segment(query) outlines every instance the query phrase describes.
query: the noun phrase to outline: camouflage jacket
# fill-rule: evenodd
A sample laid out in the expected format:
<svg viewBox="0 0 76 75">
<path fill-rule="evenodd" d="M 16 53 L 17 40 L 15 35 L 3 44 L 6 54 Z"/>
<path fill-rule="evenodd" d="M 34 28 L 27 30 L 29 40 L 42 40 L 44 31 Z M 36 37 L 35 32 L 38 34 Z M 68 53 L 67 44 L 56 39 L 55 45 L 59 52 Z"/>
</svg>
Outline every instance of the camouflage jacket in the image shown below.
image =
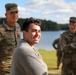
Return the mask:
<svg viewBox="0 0 76 75">
<path fill-rule="evenodd" d="M 6 21 L 4 22 L 3 23 L 0 27 L 0 57 L 4 55 L 10 54 L 8 53 L 13 50 L 14 50 L 15 46 L 16 48 L 17 43 L 20 38 L 20 28 L 18 23 L 15 23 L 17 24 L 13 27 L 8 26 L 6 23 Z"/>
<path fill-rule="evenodd" d="M 68 29 L 68 31 L 63 32 L 61 35 L 59 42 L 60 42 L 60 46 L 61 50 L 65 53 L 76 53 L 76 33 L 71 33 Z"/>
</svg>

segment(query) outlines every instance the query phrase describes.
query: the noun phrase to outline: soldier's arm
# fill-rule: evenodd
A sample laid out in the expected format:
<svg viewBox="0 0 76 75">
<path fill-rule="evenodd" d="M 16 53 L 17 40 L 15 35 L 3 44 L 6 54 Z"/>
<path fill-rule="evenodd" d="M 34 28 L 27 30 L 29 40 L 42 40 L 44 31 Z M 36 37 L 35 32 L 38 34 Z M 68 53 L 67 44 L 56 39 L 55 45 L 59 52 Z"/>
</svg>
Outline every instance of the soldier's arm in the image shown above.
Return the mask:
<svg viewBox="0 0 76 75">
<path fill-rule="evenodd" d="M 54 43 L 53 41 L 52 45 L 56 50 L 58 49 L 57 46 L 57 40 L 54 40 Z"/>
<path fill-rule="evenodd" d="M 2 31 L 0 28 L 0 42 L 3 38 Z"/>
<path fill-rule="evenodd" d="M 21 28 L 20 30 L 20 25 L 17 23 L 16 27 L 17 31 L 17 36 L 20 40 L 20 34 Z"/>
<path fill-rule="evenodd" d="M 61 51 L 67 51 L 69 48 L 68 41 L 66 37 L 67 36 L 61 35 L 59 40 L 60 48 Z"/>
</svg>

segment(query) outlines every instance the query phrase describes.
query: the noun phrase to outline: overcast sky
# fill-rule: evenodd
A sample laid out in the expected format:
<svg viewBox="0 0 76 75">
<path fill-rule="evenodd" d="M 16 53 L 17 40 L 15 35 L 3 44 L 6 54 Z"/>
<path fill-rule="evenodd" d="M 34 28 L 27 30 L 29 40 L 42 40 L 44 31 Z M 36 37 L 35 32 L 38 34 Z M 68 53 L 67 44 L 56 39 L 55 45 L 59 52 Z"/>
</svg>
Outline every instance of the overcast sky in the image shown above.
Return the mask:
<svg viewBox="0 0 76 75">
<path fill-rule="evenodd" d="M 32 17 L 42 19 L 50 20 L 58 23 L 63 23 L 61 24 L 66 23 L 68 23 L 69 18 L 72 16 L 76 16 L 76 0 L 0 0 L 0 17 L 5 17 L 5 4 L 8 3 L 17 3 L 18 4 L 19 12 L 19 18 L 23 18 Z"/>
</svg>

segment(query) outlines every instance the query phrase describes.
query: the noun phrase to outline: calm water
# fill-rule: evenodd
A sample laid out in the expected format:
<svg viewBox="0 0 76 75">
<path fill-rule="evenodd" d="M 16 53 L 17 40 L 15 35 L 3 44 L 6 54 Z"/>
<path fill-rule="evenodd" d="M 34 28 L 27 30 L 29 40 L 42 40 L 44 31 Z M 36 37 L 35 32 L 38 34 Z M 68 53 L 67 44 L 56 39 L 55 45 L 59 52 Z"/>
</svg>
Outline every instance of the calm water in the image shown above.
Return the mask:
<svg viewBox="0 0 76 75">
<path fill-rule="evenodd" d="M 62 32 L 65 32 L 63 31 L 42 31 L 41 35 L 42 33 L 42 35 L 39 43 L 34 46 L 39 49 L 54 50 L 53 46 L 52 48 L 52 43 L 55 39 L 59 37 Z M 21 34 L 21 38 L 24 38 L 22 36 L 22 32 Z"/>
</svg>

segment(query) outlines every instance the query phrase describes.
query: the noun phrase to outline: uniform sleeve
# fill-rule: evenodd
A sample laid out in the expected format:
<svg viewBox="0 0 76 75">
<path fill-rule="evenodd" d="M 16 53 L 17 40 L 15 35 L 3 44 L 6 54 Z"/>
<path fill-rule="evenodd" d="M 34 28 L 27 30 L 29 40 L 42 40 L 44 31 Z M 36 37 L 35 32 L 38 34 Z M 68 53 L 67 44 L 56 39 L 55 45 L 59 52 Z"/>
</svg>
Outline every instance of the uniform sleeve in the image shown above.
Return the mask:
<svg viewBox="0 0 76 75">
<path fill-rule="evenodd" d="M 3 28 L 1 24 L 0 29 L 0 41 L 3 40 L 4 35 L 5 31 L 5 30 L 4 26 Z"/>
<path fill-rule="evenodd" d="M 19 42 L 20 38 L 20 29 L 21 31 L 20 26 L 17 22 L 16 28 L 17 38 L 17 44 Z"/>
<path fill-rule="evenodd" d="M 2 33 L 0 31 L 0 42 L 3 38 Z"/>
<path fill-rule="evenodd" d="M 20 33 L 21 29 L 19 24 L 17 23 L 16 25 L 17 37 L 20 38 Z"/>
<path fill-rule="evenodd" d="M 70 47 L 70 43 L 71 44 L 67 39 L 65 35 L 64 37 L 63 33 L 60 37 L 59 44 L 60 42 L 60 49 L 65 52 L 66 51 L 68 51 Z M 69 42 L 69 43 L 68 44 L 68 42 Z"/>
<path fill-rule="evenodd" d="M 60 48 L 63 52 L 65 45 L 66 47 L 66 42 L 63 36 L 61 34 L 59 42 L 60 44 Z"/>
<path fill-rule="evenodd" d="M 57 50 L 58 49 L 57 45 L 58 47 L 57 43 L 58 43 L 57 39 L 53 41 L 52 46 Z"/>
</svg>

